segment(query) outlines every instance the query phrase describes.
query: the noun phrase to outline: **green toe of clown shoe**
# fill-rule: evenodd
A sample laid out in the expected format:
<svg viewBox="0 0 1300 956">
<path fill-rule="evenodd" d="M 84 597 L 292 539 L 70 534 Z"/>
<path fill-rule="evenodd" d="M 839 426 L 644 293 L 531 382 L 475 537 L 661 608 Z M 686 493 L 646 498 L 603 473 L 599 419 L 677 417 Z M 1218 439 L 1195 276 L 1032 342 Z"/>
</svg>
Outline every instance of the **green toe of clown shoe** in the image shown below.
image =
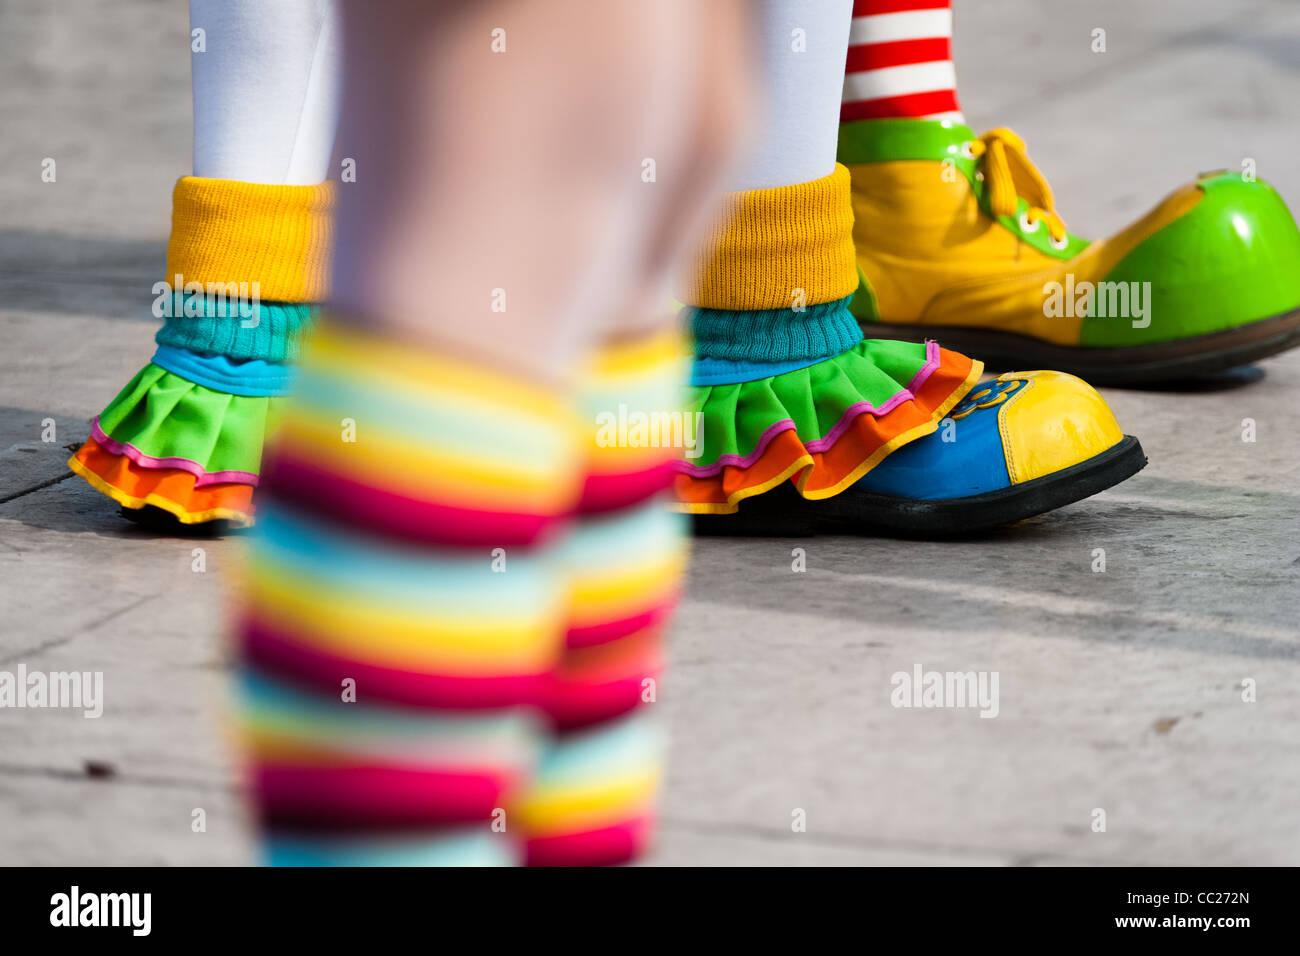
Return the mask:
<svg viewBox="0 0 1300 956">
<path fill-rule="evenodd" d="M 1121 309 L 1093 308 L 1081 323 L 1080 345 L 1093 347 L 1121 347 L 1170 343 L 1218 334 L 1224 348 L 1231 348 L 1233 337 L 1257 339 L 1269 334 L 1283 348 L 1300 342 L 1300 230 L 1285 203 L 1272 187 L 1261 181 L 1245 181 L 1239 173 L 1209 173 L 1165 201 L 1191 207 L 1180 216 L 1139 241 L 1103 278 L 1112 286 L 1098 285 L 1098 307 L 1105 295 Z M 1125 291 L 1129 300 L 1127 310 L 1122 309 Z"/>
</svg>

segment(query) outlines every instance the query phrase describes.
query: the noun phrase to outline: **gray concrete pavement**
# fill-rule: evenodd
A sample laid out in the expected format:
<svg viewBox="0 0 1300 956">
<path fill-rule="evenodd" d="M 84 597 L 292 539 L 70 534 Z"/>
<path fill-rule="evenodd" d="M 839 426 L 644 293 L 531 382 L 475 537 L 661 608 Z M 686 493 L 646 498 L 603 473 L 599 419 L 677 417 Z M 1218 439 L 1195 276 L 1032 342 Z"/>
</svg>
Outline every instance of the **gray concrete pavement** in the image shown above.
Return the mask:
<svg viewBox="0 0 1300 956">
<path fill-rule="evenodd" d="M 1300 489 L 1299 354 L 1268 361 L 1265 381 L 1236 391 L 1188 394 L 1105 392 L 1127 430 L 1140 436 L 1152 464 L 1118 489 L 978 541 L 939 544 L 844 538 L 699 541 L 660 699 L 674 739 L 658 862 L 668 864 L 1259 864 L 1300 864 Z M 80 19 L 33 0 L 0 0 L 0 462 L 0 668 L 104 671 L 107 709 L 100 720 L 60 711 L 0 710 L 0 863 L 241 864 L 252 854 L 221 731 L 228 672 L 221 636 L 222 589 L 241 542 L 154 537 L 120 520 L 111 504 L 65 471 L 66 448 L 151 352 L 150 286 L 161 268 L 172 184 L 190 162 L 186 5 L 86 0 Z M 1255 161 L 1258 169 L 1300 211 L 1300 8 L 1287 0 L 1226 5 L 1200 0 L 1144 4 L 958 0 L 957 64 L 963 104 L 974 126 L 1009 125 L 1026 137 L 1073 230 L 1096 235 L 1117 229 L 1197 171 Z M 921 665 L 928 670 L 986 670 L 1000 673 L 1000 715 L 891 707 L 891 675 Z M 1107 29 L 1107 53 L 1090 52 L 1092 28 Z M 41 183 L 40 162 L 56 158 L 58 182 Z M 207 832 L 191 832 L 193 809 L 206 810 Z M 806 551 L 806 572 L 792 571 L 792 548 Z M 55 420 L 57 441 L 41 442 L 43 420 Z M 1257 441 L 1240 440 L 1245 418 L 1256 422 Z M 1094 809 L 1106 810 L 1106 832 L 1092 830 Z M 1242 701 L 1244 679 L 1255 681 L 1257 701 Z M 203 548 L 207 571 L 193 572 L 194 548 Z M 1093 571 L 1096 548 L 1105 549 L 1106 571 Z M 807 832 L 791 831 L 800 810 Z"/>
</svg>

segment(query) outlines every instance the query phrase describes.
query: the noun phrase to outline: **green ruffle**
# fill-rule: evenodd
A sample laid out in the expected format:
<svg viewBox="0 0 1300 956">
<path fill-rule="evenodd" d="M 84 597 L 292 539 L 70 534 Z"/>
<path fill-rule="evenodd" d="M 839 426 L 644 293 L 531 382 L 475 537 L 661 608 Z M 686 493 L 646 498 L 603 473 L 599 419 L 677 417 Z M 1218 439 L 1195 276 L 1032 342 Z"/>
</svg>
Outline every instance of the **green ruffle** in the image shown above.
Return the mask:
<svg viewBox="0 0 1300 956">
<path fill-rule="evenodd" d="M 182 458 L 200 465 L 204 472 L 246 472 L 257 475 L 268 421 L 280 400 L 273 396 L 236 396 L 208 389 L 151 363 L 142 369 L 99 416 L 99 428 L 112 440 L 130 445 L 142 454 L 158 459 Z"/>
<path fill-rule="evenodd" d="M 805 443 L 825 437 L 841 420 L 849 407 L 865 402 L 878 409 L 907 387 L 927 362 L 927 346 L 922 343 L 865 339 L 849 350 L 811 366 L 767 378 L 741 383 L 691 387 L 690 411 L 702 413 L 703 454 L 686 462 L 691 467 L 709 466 L 724 456 L 746 457 L 754 452 L 765 434 L 777 421 L 792 420 L 799 439 Z"/>
</svg>

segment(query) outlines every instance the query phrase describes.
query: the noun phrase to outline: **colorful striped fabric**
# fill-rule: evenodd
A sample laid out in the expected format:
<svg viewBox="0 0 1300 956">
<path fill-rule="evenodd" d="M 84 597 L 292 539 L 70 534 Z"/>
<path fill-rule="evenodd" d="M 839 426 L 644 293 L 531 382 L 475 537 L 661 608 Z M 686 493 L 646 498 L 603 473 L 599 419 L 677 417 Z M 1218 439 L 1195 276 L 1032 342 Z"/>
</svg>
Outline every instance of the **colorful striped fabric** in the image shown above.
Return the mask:
<svg viewBox="0 0 1300 956">
<path fill-rule="evenodd" d="M 326 326 L 308 346 L 299 393 L 290 402 L 263 477 L 264 507 L 244 579 L 239 643 L 244 672 L 241 723 L 270 862 L 291 864 L 608 863 L 625 861 L 645 844 L 658 769 L 656 736 L 639 711 L 659 665 L 659 642 L 685 556 L 679 527 L 671 514 L 646 498 L 667 487 L 676 450 L 601 444 L 589 415 L 614 404 L 659 407 L 678 395 L 681 343 L 662 336 L 613 348 L 592 363 L 591 381 L 576 403 L 477 366 L 373 338 L 353 329 Z"/>
<path fill-rule="evenodd" d="M 673 463 L 681 449 L 664 443 L 687 437 L 681 435 L 686 399 L 683 381 L 689 363 L 688 350 L 680 331 L 671 327 L 660 333 L 609 345 L 592 356 L 583 369 L 576 398 L 580 418 L 590 437 L 586 444 L 585 480 L 579 508 L 586 513 L 601 513 L 635 504 L 671 485 Z M 647 427 L 643 436 L 634 430 L 638 414 L 646 416 Z"/>
<path fill-rule="evenodd" d="M 323 513 L 369 531 L 413 542 L 453 546 L 507 546 L 533 543 L 557 518 L 573 509 L 577 493 L 565 478 L 576 466 L 579 438 L 570 410 L 548 392 L 465 364 L 424 354 L 399 344 L 378 341 L 337 326 L 315 337 L 312 353 L 314 376 L 302 378 L 293 416 L 286 421 L 264 466 L 264 479 L 291 495 L 295 508 Z"/>
<path fill-rule="evenodd" d="M 687 558 L 683 525 L 656 497 L 638 506 L 582 519 L 559 550 L 570 596 L 564 654 L 547 682 L 542 706 L 556 732 L 545 745 L 537 775 L 519 802 L 527 830 L 526 857 L 530 865 L 596 865 L 624 862 L 640 855 L 651 836 L 654 798 L 659 784 L 662 743 L 652 704 L 656 701 L 664 631 L 679 595 L 680 579 Z"/>
<path fill-rule="evenodd" d="M 653 711 L 660 669 L 663 634 L 677 599 L 687 554 L 683 523 L 667 507 L 663 497 L 672 482 L 673 463 L 683 449 L 662 440 L 687 436 L 660 432 L 658 443 L 636 445 L 633 435 L 611 435 L 596 423 L 617 418 L 621 406 L 630 420 L 638 412 L 666 423 L 680 421 L 684 410 L 685 347 L 679 332 L 674 330 L 608 346 L 590 361 L 576 396 L 586 426 L 597 425 L 596 440 L 589 445 L 579 520 L 559 549 L 568 595 L 564 654 L 549 678 L 542 706 L 555 732 L 544 747 L 537 775 L 519 802 L 526 829 L 526 862 L 530 865 L 600 865 L 627 862 L 642 854 L 652 835 L 655 796 L 659 785 L 662 742 Z"/>
<path fill-rule="evenodd" d="M 579 431 L 566 406 L 544 389 L 524 386 L 496 373 L 336 326 L 322 328 L 306 351 L 300 393 L 291 400 L 263 477 L 264 509 L 245 573 L 239 643 L 246 681 L 241 723 L 270 863 L 518 862 L 523 856 L 513 804 L 535 768 L 545 723 L 540 706 L 563 645 L 566 602 L 563 569 L 551 546 L 535 546 L 558 531 L 578 498 Z"/>
<path fill-rule="evenodd" d="M 642 853 L 652 836 L 655 798 L 660 783 L 664 744 L 661 730 L 647 706 L 620 717 L 560 735 L 546 750 L 534 780 L 521 801 L 520 812 L 527 835 L 526 862 L 533 866 L 607 865 L 628 862 Z"/>
<path fill-rule="evenodd" d="M 492 547 L 474 548 L 472 561 L 454 545 L 436 549 L 376 538 L 288 507 L 294 498 L 268 483 L 268 528 L 259 536 L 248 563 L 247 594 L 255 610 L 243 628 L 244 653 L 264 671 L 292 674 L 299 684 L 328 694 L 337 690 L 341 676 L 350 676 L 366 687 L 368 697 L 414 707 L 482 709 L 538 700 L 558 649 L 564 611 L 558 567 L 506 549 L 494 559 Z"/>
<path fill-rule="evenodd" d="M 242 736 L 254 762 L 254 784 L 263 823 L 278 834 L 347 833 L 363 822 L 362 830 L 378 831 L 400 827 L 440 827 L 489 819 L 532 772 L 541 726 L 520 708 L 468 713 L 414 708 L 371 699 L 365 682 L 359 680 L 357 702 L 305 691 L 294 684 L 249 668 L 243 675 L 240 690 Z"/>
<path fill-rule="evenodd" d="M 951 51 L 952 23 L 951 0 L 855 0 L 841 110 L 841 122 L 887 118 L 947 119 L 964 123 L 957 100 L 955 71 Z"/>
</svg>

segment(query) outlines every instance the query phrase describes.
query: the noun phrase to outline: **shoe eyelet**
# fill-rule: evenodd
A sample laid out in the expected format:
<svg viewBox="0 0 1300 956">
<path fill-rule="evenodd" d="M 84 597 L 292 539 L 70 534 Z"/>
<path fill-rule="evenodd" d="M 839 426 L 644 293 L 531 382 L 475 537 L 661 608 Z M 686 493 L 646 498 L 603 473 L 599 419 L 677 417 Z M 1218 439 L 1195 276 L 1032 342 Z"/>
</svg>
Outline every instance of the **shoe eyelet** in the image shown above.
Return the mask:
<svg viewBox="0 0 1300 956">
<path fill-rule="evenodd" d="M 1041 225 L 1041 220 L 1030 220 L 1027 213 L 1022 213 L 1019 218 L 1019 225 L 1024 232 L 1032 234 L 1037 232 Z"/>
<path fill-rule="evenodd" d="M 971 141 L 963 142 L 960 148 L 963 156 L 970 160 L 976 159 L 973 149 L 973 144 Z"/>
<path fill-rule="evenodd" d="M 1053 249 L 1061 251 L 1067 248 L 1069 244 L 1069 238 L 1068 235 L 1059 241 L 1054 238 L 1050 238 L 1050 244 Z"/>
</svg>

